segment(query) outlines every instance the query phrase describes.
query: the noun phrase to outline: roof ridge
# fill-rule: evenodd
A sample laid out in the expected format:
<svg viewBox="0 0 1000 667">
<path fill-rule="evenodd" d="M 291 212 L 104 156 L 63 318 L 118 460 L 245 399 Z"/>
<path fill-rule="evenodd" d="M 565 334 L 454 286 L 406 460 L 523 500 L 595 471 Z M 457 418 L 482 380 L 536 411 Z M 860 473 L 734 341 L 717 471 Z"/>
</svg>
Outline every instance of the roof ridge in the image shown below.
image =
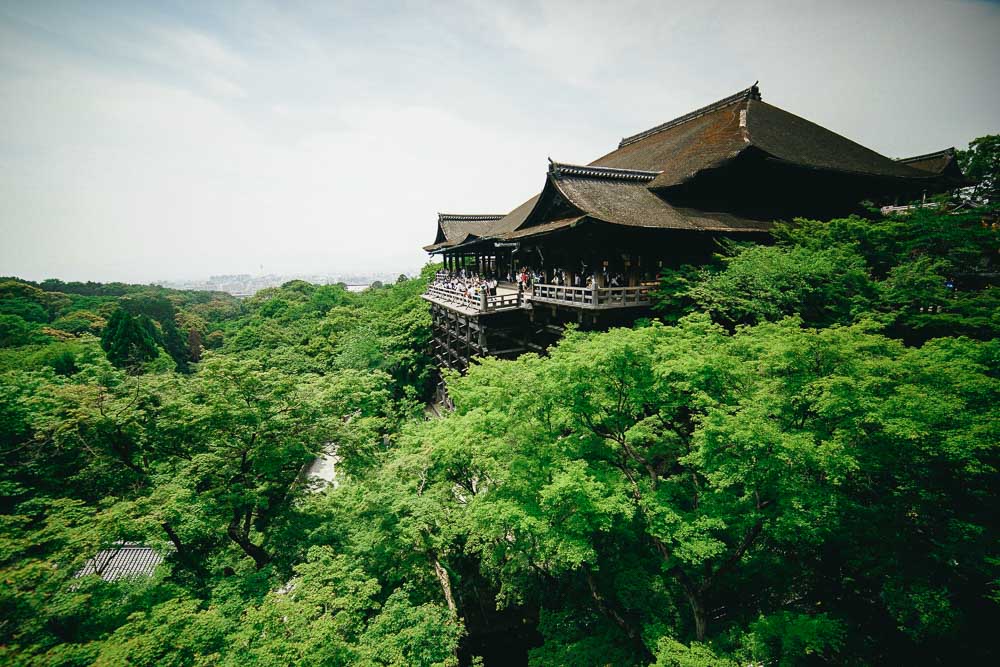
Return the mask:
<svg viewBox="0 0 1000 667">
<path fill-rule="evenodd" d="M 558 176 L 578 176 L 612 180 L 651 181 L 663 172 L 605 167 L 586 166 L 555 162 L 550 159 L 549 173 Z"/>
<path fill-rule="evenodd" d="M 438 216 L 439 221 L 494 221 L 503 218 L 507 214 L 463 214 L 441 213 L 439 211 Z"/>
<path fill-rule="evenodd" d="M 661 132 L 735 103 L 752 99 L 758 101 L 762 100 L 757 81 L 753 85 L 739 92 L 654 127 L 622 139 L 619 144 L 619 149 Z"/>
<path fill-rule="evenodd" d="M 944 155 L 954 155 L 956 151 L 955 147 L 952 147 L 921 155 L 900 158 L 896 158 L 895 161 L 904 164 L 930 158 L 943 156 Z"/>
</svg>

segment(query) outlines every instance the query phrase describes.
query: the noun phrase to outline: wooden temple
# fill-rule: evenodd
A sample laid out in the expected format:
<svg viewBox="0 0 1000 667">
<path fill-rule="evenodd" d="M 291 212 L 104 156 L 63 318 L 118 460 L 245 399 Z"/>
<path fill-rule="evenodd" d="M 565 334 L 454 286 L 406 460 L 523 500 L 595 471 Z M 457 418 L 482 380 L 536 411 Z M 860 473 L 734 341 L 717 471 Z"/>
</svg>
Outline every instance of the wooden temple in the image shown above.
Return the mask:
<svg viewBox="0 0 1000 667">
<path fill-rule="evenodd" d="M 662 268 L 706 262 L 724 238 L 766 242 L 772 221 L 802 216 L 823 219 L 865 212 L 862 202 L 887 203 L 910 201 L 955 187 L 963 178 L 954 161 L 954 149 L 895 161 L 811 122 L 764 102 L 756 85 L 680 117 L 621 140 L 616 149 L 584 166 L 550 161 L 538 194 L 506 214 L 476 215 L 440 214 L 434 243 L 424 249 L 444 262 L 441 279 L 430 286 L 424 298 L 431 303 L 434 326 L 434 353 L 441 367 L 464 369 L 475 356 L 512 357 L 529 350 L 540 351 L 557 338 L 568 321 L 588 330 L 629 323 L 650 314 L 651 291 Z M 500 284 L 474 292 L 464 287 L 461 276 L 493 277 Z M 529 285 L 517 282 L 523 268 L 533 275 Z"/>
</svg>

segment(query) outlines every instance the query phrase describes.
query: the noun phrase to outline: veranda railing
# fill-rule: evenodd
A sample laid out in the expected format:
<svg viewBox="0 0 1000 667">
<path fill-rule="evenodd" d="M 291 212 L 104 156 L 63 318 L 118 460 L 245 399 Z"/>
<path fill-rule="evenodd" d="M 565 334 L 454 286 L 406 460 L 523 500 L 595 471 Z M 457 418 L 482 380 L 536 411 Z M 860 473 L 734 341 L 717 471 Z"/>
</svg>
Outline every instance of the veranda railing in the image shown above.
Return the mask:
<svg viewBox="0 0 1000 667">
<path fill-rule="evenodd" d="M 532 301 L 555 303 L 575 304 L 585 308 L 607 308 L 641 306 L 651 305 L 650 286 L 619 287 L 577 287 L 538 283 L 533 286 L 530 297 Z"/>
<path fill-rule="evenodd" d="M 476 312 L 492 312 L 520 307 L 522 302 L 521 294 L 498 294 L 494 295 L 483 292 L 477 295 L 469 295 L 466 291 L 453 290 L 442 286 L 430 285 L 427 290 L 426 295 L 442 302 Z"/>
</svg>

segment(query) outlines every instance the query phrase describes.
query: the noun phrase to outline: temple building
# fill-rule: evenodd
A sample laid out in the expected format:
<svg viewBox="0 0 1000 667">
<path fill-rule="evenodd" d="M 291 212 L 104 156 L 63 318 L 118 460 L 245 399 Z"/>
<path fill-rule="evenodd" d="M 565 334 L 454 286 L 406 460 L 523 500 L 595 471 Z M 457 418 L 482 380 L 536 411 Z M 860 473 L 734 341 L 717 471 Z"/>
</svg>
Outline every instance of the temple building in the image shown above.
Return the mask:
<svg viewBox="0 0 1000 667">
<path fill-rule="evenodd" d="M 434 322 L 434 353 L 442 367 L 464 369 L 474 356 L 512 357 L 529 350 L 543 350 L 570 321 L 589 329 L 630 323 L 650 313 L 651 291 L 662 268 L 706 262 L 724 238 L 766 242 L 773 221 L 798 217 L 828 219 L 866 211 L 863 203 L 900 204 L 950 189 L 964 182 L 952 149 L 895 161 L 811 122 L 764 102 L 757 85 L 620 141 L 616 149 L 584 166 L 550 161 L 538 194 L 506 214 L 439 214 L 435 240 L 423 249 L 443 260 L 444 270 L 426 292 Z"/>
</svg>

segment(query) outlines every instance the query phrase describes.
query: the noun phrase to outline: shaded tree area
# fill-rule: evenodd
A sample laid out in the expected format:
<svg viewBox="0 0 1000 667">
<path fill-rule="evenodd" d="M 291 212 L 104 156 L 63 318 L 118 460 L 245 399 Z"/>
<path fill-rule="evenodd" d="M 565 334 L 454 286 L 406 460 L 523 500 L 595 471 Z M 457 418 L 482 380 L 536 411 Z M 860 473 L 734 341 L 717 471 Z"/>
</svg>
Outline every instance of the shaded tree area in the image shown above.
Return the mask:
<svg viewBox="0 0 1000 667">
<path fill-rule="evenodd" d="M 120 368 L 130 369 L 135 373 L 140 372 L 143 364 L 156 358 L 158 354 L 159 334 L 150 318 L 144 314 L 134 315 L 120 307 L 112 315 L 101 337 L 101 345 L 111 363 Z"/>
<path fill-rule="evenodd" d="M 47 365 L 59 364 L 62 373 L 72 366 L 70 360 L 92 345 L 92 336 L 100 337 L 113 362 L 120 367 L 127 365 L 136 373 L 147 371 L 146 365 L 159 358 L 161 348 L 168 358 L 158 361 L 148 370 L 167 370 L 190 371 L 188 363 L 193 361 L 191 340 L 220 339 L 222 323 L 242 314 L 243 309 L 239 301 L 228 294 L 208 292 L 186 292 L 151 286 L 86 283 L 64 283 L 55 279 L 36 283 L 15 278 L 2 278 L 0 282 L 0 368 L 15 366 L 27 359 L 40 360 Z M 61 348 L 55 357 L 51 352 L 56 345 Z"/>
</svg>

